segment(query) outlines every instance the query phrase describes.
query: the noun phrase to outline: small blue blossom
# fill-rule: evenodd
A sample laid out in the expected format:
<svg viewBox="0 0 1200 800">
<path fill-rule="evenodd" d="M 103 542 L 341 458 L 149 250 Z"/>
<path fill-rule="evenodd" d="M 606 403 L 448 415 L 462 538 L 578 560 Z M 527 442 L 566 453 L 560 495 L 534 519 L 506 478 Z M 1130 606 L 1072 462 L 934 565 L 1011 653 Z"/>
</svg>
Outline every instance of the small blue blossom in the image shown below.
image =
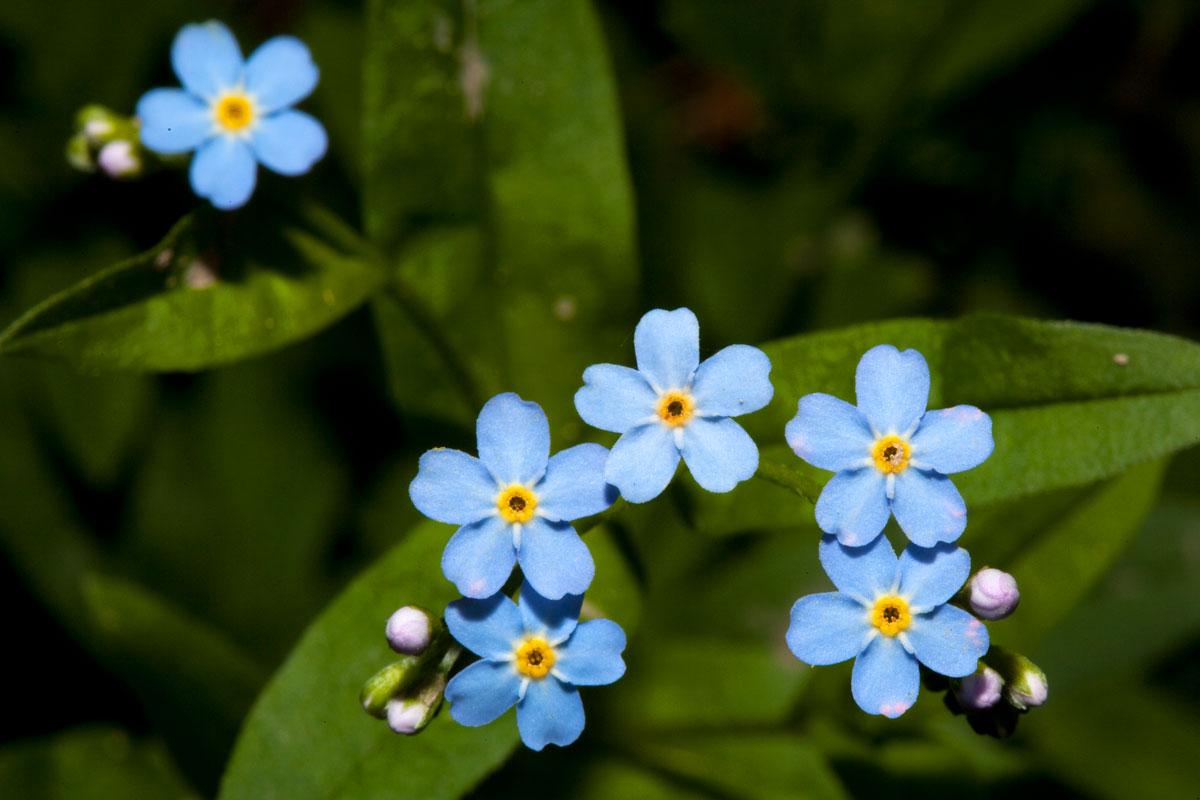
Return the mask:
<svg viewBox="0 0 1200 800">
<path fill-rule="evenodd" d="M 305 44 L 292 36 L 277 36 L 265 42 L 244 61 L 237 41 L 223 23 L 213 20 L 203 24 L 186 24 L 177 34 L 171 48 L 172 67 L 184 88 L 155 88 L 141 96 L 135 109 L 141 123 L 141 142 L 147 149 L 165 155 L 196 151 L 190 165 L 190 182 L 195 193 L 225 211 L 245 205 L 254 190 L 258 163 L 280 174 L 293 176 L 305 173 L 326 153 L 327 137 L 322 124 L 308 114 L 290 108 L 312 92 L 318 81 L 318 71 Z"/>
<path fill-rule="evenodd" d="M 657 497 L 671 480 L 681 456 L 699 485 L 711 492 L 727 492 L 754 474 L 758 465 L 758 449 L 751 438 L 731 417 L 762 409 L 774 393 L 769 379 L 770 361 L 760 349 L 745 345 L 730 345 L 701 363 L 699 359 L 699 331 L 697 317 L 685 307 L 671 311 L 656 309 L 644 315 L 635 329 L 634 344 L 638 370 L 611 364 L 590 365 L 583 374 L 584 386 L 576 392 L 575 405 L 582 419 L 596 428 L 623 434 L 615 444 L 605 469 L 605 480 L 616 486 L 627 501 L 642 503 Z"/>
<path fill-rule="evenodd" d="M 825 393 L 808 394 L 800 399 L 796 416 L 786 425 L 786 441 L 801 458 L 818 468 L 836 471 L 820 495 L 815 511 L 818 526 L 847 546 L 862 546 L 876 539 L 892 514 L 911 542 L 924 547 L 957 540 L 966 527 L 966 506 L 959 492 L 946 475 L 975 467 L 989 457 L 993 449 L 991 418 L 975 406 L 965 405 L 926 412 L 930 381 L 929 369 L 923 356 L 916 350 L 899 351 L 891 345 L 878 345 L 863 355 L 856 370 L 857 407 Z"/>
<path fill-rule="evenodd" d="M 896 718 L 915 703 L 919 686 L 919 663 L 947 677 L 960 678 L 975 673 L 978 660 L 989 650 L 987 627 L 964 610 L 945 604 L 961 587 L 971 571 L 968 552 L 946 542 L 930 549 L 909 545 L 898 559 L 886 537 L 879 536 L 869 546 L 844 548 L 833 535 L 825 535 L 818 546 L 822 566 L 839 591 L 802 597 L 793 605 L 786 642 L 796 657 L 811 665 L 829 665 L 853 658 L 852 693 L 857 704 L 866 712 Z"/>
<path fill-rule="evenodd" d="M 537 751 L 549 744 L 568 745 L 576 740 L 585 726 L 583 705 L 576 687 L 610 684 L 620 678 L 626 669 L 621 655 L 627 641 L 624 632 L 615 622 L 603 619 L 577 623 L 583 596 L 569 594 L 558 600 L 546 600 L 525 583 L 520 590 L 519 605 L 500 593 L 485 599 L 461 599 L 448 605 L 445 617 L 450 632 L 462 645 L 483 658 L 455 675 L 446 686 L 445 697 L 451 703 L 450 715 L 465 726 L 481 726 L 494 720 L 516 704 L 517 723 L 523 743 Z"/>
<path fill-rule="evenodd" d="M 419 471 L 409 488 L 412 502 L 427 517 L 461 526 L 450 539 L 441 559 L 444 575 L 468 598 L 487 598 L 499 591 L 518 561 L 526 579 L 542 596 L 554 599 L 586 591 L 594 575 L 594 563 L 589 551 L 569 521 L 605 511 L 616 500 L 616 490 L 604 481 L 604 466 L 609 454 L 605 447 L 592 443 L 577 445 L 551 456 L 548 418 L 536 403 L 521 400 L 515 393 L 503 393 L 492 398 L 483 407 L 476 423 L 479 459 L 457 450 L 438 448 L 421 455 Z"/>
</svg>

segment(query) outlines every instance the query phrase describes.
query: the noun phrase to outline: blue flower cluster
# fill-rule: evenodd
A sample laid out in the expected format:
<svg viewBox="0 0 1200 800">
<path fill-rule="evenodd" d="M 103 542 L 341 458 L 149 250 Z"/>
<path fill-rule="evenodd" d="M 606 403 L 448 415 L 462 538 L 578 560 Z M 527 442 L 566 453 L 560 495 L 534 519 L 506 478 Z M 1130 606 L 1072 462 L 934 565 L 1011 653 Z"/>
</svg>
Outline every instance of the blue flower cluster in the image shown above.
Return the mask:
<svg viewBox="0 0 1200 800">
<path fill-rule="evenodd" d="M 452 718 L 465 725 L 485 725 L 515 705 L 522 741 L 532 749 L 572 743 L 582 732 L 585 717 L 576 686 L 607 684 L 623 675 L 624 632 L 608 619 L 578 623 L 583 594 L 594 578 L 594 560 L 571 522 L 606 511 L 620 495 L 630 502 L 646 502 L 663 492 L 682 458 L 701 487 L 725 493 L 755 474 L 759 453 L 752 439 L 730 417 L 760 409 L 771 400 L 770 361 L 759 349 L 734 344 L 700 363 L 698 320 L 688 309 L 650 311 L 640 320 L 633 337 L 638 370 L 610 364 L 589 366 L 575 401 L 581 417 L 593 426 L 622 434 L 611 451 L 598 444 L 581 444 L 551 455 L 549 423 L 541 407 L 508 392 L 485 403 L 476 422 L 477 456 L 443 447 L 425 452 L 410 488 L 411 501 L 426 516 L 459 526 L 443 551 L 442 570 L 465 597 L 449 605 L 445 621 L 453 637 L 482 659 L 452 677 L 445 690 Z M 518 564 L 524 577 L 516 605 L 501 590 Z"/>
<path fill-rule="evenodd" d="M 818 524 L 826 534 L 819 545 L 820 561 L 838 592 L 805 596 L 793 605 L 787 642 L 794 655 L 812 665 L 834 664 L 854 657 L 851 693 L 864 712 L 897 717 L 915 702 L 919 685 L 918 662 L 950 679 L 971 676 L 990 645 L 986 626 L 966 611 L 947 604 L 970 576 L 970 555 L 952 543 L 965 531 L 967 514 L 963 499 L 947 475 L 977 466 L 993 452 L 990 417 L 973 405 L 926 411 L 931 376 L 921 353 L 881 344 L 864 354 L 856 370 L 857 407 L 826 394 L 814 393 L 800 399 L 796 416 L 786 426 L 787 441 L 799 456 L 816 467 L 837 471 L 820 494 L 815 511 Z M 882 531 L 892 515 L 911 542 L 898 559 Z"/>
</svg>

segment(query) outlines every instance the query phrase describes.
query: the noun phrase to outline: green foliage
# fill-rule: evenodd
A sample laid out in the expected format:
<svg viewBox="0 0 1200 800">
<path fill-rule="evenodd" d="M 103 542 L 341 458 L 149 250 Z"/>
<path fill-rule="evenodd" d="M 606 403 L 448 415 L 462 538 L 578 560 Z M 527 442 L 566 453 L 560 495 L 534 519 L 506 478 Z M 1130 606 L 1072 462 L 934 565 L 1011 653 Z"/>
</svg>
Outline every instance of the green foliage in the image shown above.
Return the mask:
<svg viewBox="0 0 1200 800">
<path fill-rule="evenodd" d="M 434 568 L 446 539 L 446 526 L 427 522 L 411 530 L 406 539 L 363 574 L 316 619 L 255 704 L 239 738 L 220 790 L 221 800 L 281 798 L 451 798 L 458 797 L 504 760 L 516 744 L 517 732 L 510 715 L 487 727 L 469 728 L 454 724 L 444 711 L 419 735 L 403 739 L 363 712 L 358 700 L 361 683 L 394 656 L 386 645 L 382 630 L 390 613 L 406 603 L 438 610 L 457 597 L 453 587 Z"/>
</svg>

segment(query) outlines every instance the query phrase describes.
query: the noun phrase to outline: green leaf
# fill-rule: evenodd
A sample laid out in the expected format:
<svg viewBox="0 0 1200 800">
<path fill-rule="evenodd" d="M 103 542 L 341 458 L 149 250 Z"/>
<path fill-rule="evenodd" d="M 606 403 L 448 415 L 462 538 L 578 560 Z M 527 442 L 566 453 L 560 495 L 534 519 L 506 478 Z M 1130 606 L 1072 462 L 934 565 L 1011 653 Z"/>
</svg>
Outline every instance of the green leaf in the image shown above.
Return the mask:
<svg viewBox="0 0 1200 800">
<path fill-rule="evenodd" d="M 365 88 L 366 228 L 389 257 L 396 252 L 399 301 L 384 298 L 375 305 L 395 396 L 405 410 L 467 422 L 483 399 L 503 387 L 542 404 L 555 427 L 574 417 L 570 399 L 584 368 L 629 339 L 624 319 L 635 301 L 632 197 L 613 83 L 597 18 L 586 0 L 483 0 L 465 5 L 449 0 L 374 0 L 369 4 Z M 461 402 L 448 405 L 432 385 L 466 385 Z M 413 304 L 430 310 L 428 318 L 412 312 Z M 436 362 L 429 358 L 430 348 L 441 353 Z"/>
<path fill-rule="evenodd" d="M 290 222 L 262 214 L 232 217 L 205 210 L 184 218 L 156 247 L 99 273 L 45 300 L 0 333 L 0 354 L 22 354 L 61 359 L 90 370 L 178 371 L 198 370 L 268 352 L 315 333 L 360 305 L 382 281 L 382 272 L 357 254 L 347 254 Z"/>
<path fill-rule="evenodd" d="M 732 796 L 768 800 L 802 797 L 818 800 L 830 800 L 849 797 L 823 756 L 798 734 L 782 732 L 749 732 L 675 735 L 670 737 L 649 737 L 636 739 L 635 748 L 641 759 L 672 774 L 713 787 Z"/>
<path fill-rule="evenodd" d="M 606 729 L 618 731 L 622 737 L 630 731 L 735 725 L 762 725 L 781 724 L 793 704 L 810 669 L 792 656 L 780 642 L 769 643 L 755 639 L 703 637 L 671 638 L 643 635 L 630 645 L 626 655 L 627 673 L 604 707 L 596 710 L 595 716 L 602 715 Z"/>
<path fill-rule="evenodd" d="M 1027 653 L 1089 593 L 1090 588 L 1105 574 L 1121 551 L 1139 528 L 1156 497 L 1165 464 L 1160 461 L 1138 467 L 1097 487 L 1067 516 L 1050 529 L 1042 531 L 1009 570 L 1017 578 L 1021 591 L 1021 610 L 1006 621 L 1002 640 Z"/>
<path fill-rule="evenodd" d="M 161 744 L 152 740 L 134 741 L 124 730 L 107 726 L 89 726 L 66 730 L 46 739 L 26 740 L 9 744 L 0 750 L 0 796 L 23 800 L 128 800 L 132 798 L 158 798 L 181 800 L 196 795 L 178 774 Z"/>
<path fill-rule="evenodd" d="M 256 702 L 244 726 L 221 787 L 221 800 L 285 798 L 292 800 L 347 798 L 457 798 L 505 760 L 517 742 L 517 729 L 511 712 L 490 725 L 472 729 L 454 723 L 444 709 L 422 733 L 411 737 L 396 736 L 384 723 L 366 716 L 357 700 L 362 683 L 395 656 L 384 641 L 383 626 L 391 612 L 403 604 L 418 604 L 437 612 L 457 596 L 453 586 L 443 578 L 439 565 L 447 534 L 447 526 L 426 522 L 412 530 L 405 540 L 358 578 L 317 618 Z"/>
<path fill-rule="evenodd" d="M 219 633 L 144 589 L 117 579 L 94 575 L 85 580 L 83 591 L 90 617 L 91 645 L 108 667 L 121 676 L 137 694 L 155 726 L 164 737 L 184 772 L 207 794 L 215 790 L 218 777 L 230 751 L 241 722 L 267 674 Z"/>
</svg>

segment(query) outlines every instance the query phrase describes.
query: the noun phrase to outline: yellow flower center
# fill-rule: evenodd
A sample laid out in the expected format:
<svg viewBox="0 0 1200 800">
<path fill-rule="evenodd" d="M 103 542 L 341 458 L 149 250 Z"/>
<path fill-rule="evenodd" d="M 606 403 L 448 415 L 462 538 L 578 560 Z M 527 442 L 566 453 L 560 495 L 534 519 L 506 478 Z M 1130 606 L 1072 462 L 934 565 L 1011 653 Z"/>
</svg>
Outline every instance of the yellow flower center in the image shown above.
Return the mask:
<svg viewBox="0 0 1200 800">
<path fill-rule="evenodd" d="M 219 100 L 216 106 L 216 117 L 219 124 L 227 130 L 232 131 L 240 130 L 252 122 L 254 113 L 251 103 L 245 96 L 237 93 L 230 93 Z"/>
<path fill-rule="evenodd" d="M 885 596 L 877 599 L 872 615 L 872 623 L 883 635 L 894 636 L 909 627 L 911 623 L 911 616 L 907 602 L 902 598 L 890 596 Z"/>
<path fill-rule="evenodd" d="M 544 677 L 550 670 L 556 660 L 554 651 L 547 642 L 538 638 L 532 638 L 523 643 L 516 652 L 516 667 L 521 674 L 531 678 L 539 679 Z"/>
<path fill-rule="evenodd" d="M 895 435 L 889 435 L 881 438 L 875 443 L 872 454 L 876 467 L 883 472 L 891 474 L 901 472 L 907 468 L 910 456 L 910 447 L 907 442 Z"/>
<path fill-rule="evenodd" d="M 537 505 L 537 500 L 535 495 L 523 486 L 513 485 L 501 492 L 497 499 L 497 505 L 502 517 L 511 523 L 523 523 L 528 521 L 533 515 Z"/>
<path fill-rule="evenodd" d="M 678 427 L 688 423 L 694 407 L 694 402 L 690 396 L 680 391 L 672 391 L 664 394 L 659 400 L 657 406 L 657 414 L 666 424 L 672 427 Z"/>
</svg>

